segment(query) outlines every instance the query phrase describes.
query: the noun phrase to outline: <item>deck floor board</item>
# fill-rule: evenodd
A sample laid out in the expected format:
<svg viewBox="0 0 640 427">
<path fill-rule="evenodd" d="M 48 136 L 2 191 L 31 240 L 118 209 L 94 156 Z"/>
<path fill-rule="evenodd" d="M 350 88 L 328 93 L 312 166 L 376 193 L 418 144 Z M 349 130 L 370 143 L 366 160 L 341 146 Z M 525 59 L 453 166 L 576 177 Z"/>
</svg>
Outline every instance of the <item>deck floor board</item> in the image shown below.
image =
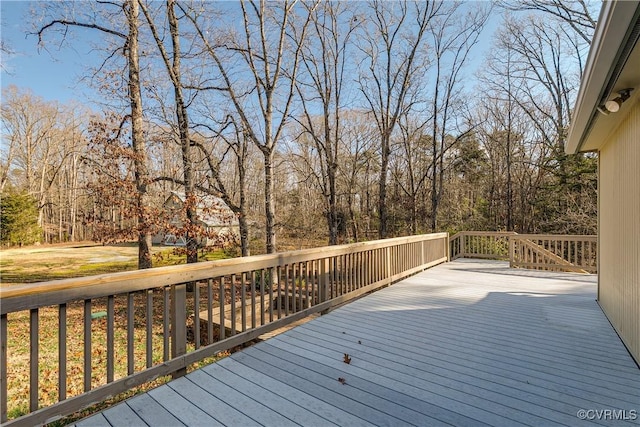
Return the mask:
<svg viewBox="0 0 640 427">
<path fill-rule="evenodd" d="M 359 426 L 385 425 L 530 426 L 640 425 L 640 372 L 596 302 L 596 276 L 509 269 L 506 262 L 464 259 L 440 265 L 355 301 L 151 391 L 81 421 L 77 425 L 156 425 L 163 418 L 170 425 Z M 627 419 L 578 419 L 578 410 L 624 410 Z M 351 357 L 351 364 L 342 362 L 345 353 Z M 628 419 L 635 412 L 637 419 Z"/>
</svg>

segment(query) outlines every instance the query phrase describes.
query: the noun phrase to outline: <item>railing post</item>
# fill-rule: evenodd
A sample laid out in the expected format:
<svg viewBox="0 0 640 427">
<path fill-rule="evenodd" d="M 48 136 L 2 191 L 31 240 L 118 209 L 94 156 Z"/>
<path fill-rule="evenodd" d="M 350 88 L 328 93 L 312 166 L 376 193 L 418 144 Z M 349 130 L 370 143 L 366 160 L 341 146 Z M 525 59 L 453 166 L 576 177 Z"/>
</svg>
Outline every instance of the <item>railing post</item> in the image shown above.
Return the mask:
<svg viewBox="0 0 640 427">
<path fill-rule="evenodd" d="M 325 258 L 320 260 L 319 259 L 320 269 L 319 285 L 320 297 L 320 302 L 324 302 L 329 300 L 330 273 L 330 258 Z M 329 310 L 322 310 L 321 314 L 326 314 Z"/>
<path fill-rule="evenodd" d="M 171 286 L 171 323 L 172 327 L 171 332 L 171 354 L 172 358 L 182 355 L 186 353 L 186 300 L 187 284 L 184 283 Z M 174 379 L 186 374 L 186 368 L 182 368 L 171 375 Z"/>
<path fill-rule="evenodd" d="M 385 249 L 385 279 L 387 283 L 391 283 L 390 279 L 392 275 L 391 256 L 391 248 L 392 247 L 389 246 L 385 247 Z"/>
<path fill-rule="evenodd" d="M 507 237 L 509 244 L 509 258 L 510 268 L 514 268 L 514 261 L 515 247 L 515 243 L 514 236 L 512 235 L 507 236 Z"/>
<path fill-rule="evenodd" d="M 451 248 L 450 235 L 447 231 L 447 235 L 445 245 L 445 251 L 446 251 L 445 255 L 447 259 L 447 263 L 451 261 Z M 424 254 L 424 241 L 423 244 L 423 265 L 425 264 L 424 259 L 425 261 Z"/>
<path fill-rule="evenodd" d="M 466 232 L 462 232 L 460 235 L 460 253 L 461 251 L 460 257 L 465 258 L 468 256 L 467 251 L 467 236 Z"/>
</svg>

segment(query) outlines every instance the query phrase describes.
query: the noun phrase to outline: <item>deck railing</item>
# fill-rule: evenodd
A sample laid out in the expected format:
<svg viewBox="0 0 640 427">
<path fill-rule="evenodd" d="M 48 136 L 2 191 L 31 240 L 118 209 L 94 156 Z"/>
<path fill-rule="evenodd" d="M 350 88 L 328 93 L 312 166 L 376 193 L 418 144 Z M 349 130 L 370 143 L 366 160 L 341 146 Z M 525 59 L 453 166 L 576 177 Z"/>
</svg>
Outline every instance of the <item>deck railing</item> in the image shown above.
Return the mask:
<svg viewBox="0 0 640 427">
<path fill-rule="evenodd" d="M 210 262 L 6 287 L 0 290 L 0 410 L 2 425 L 32 425 L 46 423 L 163 376 L 183 374 L 189 365 L 255 339 L 261 335 L 318 312 L 323 312 L 334 306 L 447 260 L 449 251 L 447 233 L 440 233 Z M 24 378 L 27 407 L 16 409 L 20 391 L 6 386 L 18 375 Z M 71 334 L 81 346 L 72 348 L 68 345 Z M 53 333 L 53 344 L 41 345 Z M 80 382 L 80 390 L 74 393 L 71 385 Z M 9 414 L 27 413 L 10 420 Z"/>
<path fill-rule="evenodd" d="M 465 231 L 458 233 L 451 237 L 450 242 L 450 255 L 451 259 L 464 258 L 477 258 L 498 259 L 509 260 L 509 238 L 517 233 L 511 232 L 487 232 Z"/>
<path fill-rule="evenodd" d="M 511 237 L 510 260 L 511 267 L 557 271 L 566 271 L 584 273 L 597 273 L 597 236 L 571 235 L 553 235 L 519 234 Z"/>
<path fill-rule="evenodd" d="M 450 258 L 454 259 L 463 257 L 472 258 L 484 258 L 509 260 L 511 268 L 523 268 L 554 271 L 566 271 L 584 273 L 597 273 L 597 236 L 529 234 L 520 234 L 513 232 L 485 232 L 465 231 L 456 234 L 450 238 Z"/>
</svg>

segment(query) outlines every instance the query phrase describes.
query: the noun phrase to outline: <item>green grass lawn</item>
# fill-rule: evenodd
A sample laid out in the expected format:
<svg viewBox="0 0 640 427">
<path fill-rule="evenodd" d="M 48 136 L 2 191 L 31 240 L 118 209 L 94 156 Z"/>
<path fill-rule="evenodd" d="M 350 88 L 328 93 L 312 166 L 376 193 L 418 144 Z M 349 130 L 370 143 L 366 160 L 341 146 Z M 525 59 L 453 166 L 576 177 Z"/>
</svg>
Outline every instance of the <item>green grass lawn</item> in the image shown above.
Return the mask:
<svg viewBox="0 0 640 427">
<path fill-rule="evenodd" d="M 28 248 L 9 249 L 0 251 L 0 282 L 5 285 L 36 282 L 134 270 L 137 268 L 137 245 L 132 243 L 109 245 L 92 244 L 36 246 Z M 181 254 L 173 247 L 160 246 L 153 248 L 153 267 L 182 264 L 186 262 L 186 256 Z M 207 261 L 230 258 L 227 251 L 219 250 L 206 250 L 200 253 L 199 260 Z"/>
<path fill-rule="evenodd" d="M 0 271 L 2 286 L 133 270 L 137 268 L 137 244 L 104 245 L 90 244 L 54 245 L 12 249 L 0 251 Z M 29 311 L 22 311 L 8 315 L 8 375 L 9 419 L 28 413 L 29 379 Z M 41 406 L 51 405 L 58 400 L 57 380 L 58 376 L 58 307 L 43 307 L 39 312 L 39 402 Z M 67 309 L 67 393 L 69 397 L 83 393 L 83 350 L 84 346 L 82 302 L 70 303 Z M 92 321 L 92 383 L 94 387 L 106 383 L 105 341 L 106 337 L 106 319 L 100 318 Z M 121 325 L 115 329 L 115 377 L 120 378 L 126 376 L 126 332 L 125 328 L 126 300 L 123 296 L 117 296 L 115 303 L 116 325 Z M 136 371 L 144 369 L 145 353 L 146 295 L 138 292 L 135 296 L 135 343 L 134 347 Z M 160 378 L 154 381 L 59 421 L 54 425 L 63 425 L 125 398 L 165 382 L 169 378 Z M 153 247 L 153 263 L 155 267 L 186 263 L 186 257 L 173 247 Z M 153 361 L 158 364 L 162 358 L 162 325 L 156 322 L 153 327 Z M 229 258 L 228 253 L 222 250 L 199 252 L 199 260 L 206 261 Z M 154 296 L 154 320 L 162 317 L 162 294 Z M 101 298 L 92 301 L 92 312 L 106 311 L 106 300 Z M 194 311 L 193 300 L 188 299 L 190 313 Z M 200 362 L 210 363 L 222 355 Z"/>
</svg>

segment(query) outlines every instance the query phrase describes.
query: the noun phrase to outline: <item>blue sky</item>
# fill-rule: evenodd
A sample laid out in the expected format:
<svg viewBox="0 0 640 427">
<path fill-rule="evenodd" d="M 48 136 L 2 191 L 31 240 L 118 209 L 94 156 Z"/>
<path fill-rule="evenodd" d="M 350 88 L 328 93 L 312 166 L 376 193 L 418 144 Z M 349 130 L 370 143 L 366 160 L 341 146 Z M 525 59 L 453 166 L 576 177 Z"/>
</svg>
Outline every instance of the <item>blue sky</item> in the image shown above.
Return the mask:
<svg viewBox="0 0 640 427">
<path fill-rule="evenodd" d="M 75 51 L 66 46 L 60 47 L 51 43 L 47 45 L 48 51 L 38 47 L 38 36 L 26 34 L 31 30 L 30 7 L 35 3 L 26 1 L 8 1 L 2 0 L 0 4 L 1 18 L 1 36 L 3 41 L 14 53 L 8 57 L 4 54 L 2 58 L 3 69 L 1 75 L 1 83 L 3 88 L 12 84 L 22 88 L 30 88 L 35 94 L 47 100 L 56 100 L 62 102 L 76 100 L 86 103 L 91 91 L 86 84 L 78 83 L 79 79 L 86 73 L 86 63 L 96 57 L 89 54 L 90 46 L 86 43 L 75 43 Z"/>
<path fill-rule="evenodd" d="M 24 89 L 31 89 L 34 94 L 47 100 L 65 103 L 74 100 L 91 105 L 91 99 L 95 97 L 95 92 L 84 82 L 79 80 L 88 74 L 88 64 L 96 65 L 100 55 L 91 52 L 91 37 L 99 37 L 99 33 L 88 31 L 82 32 L 81 40 L 77 38 L 73 40 L 73 48 L 68 45 L 60 46 L 50 42 L 46 44 L 47 50 L 39 48 L 37 36 L 27 32 L 33 31 L 29 12 L 32 7 L 38 8 L 38 1 L 0 0 L 1 34 L 3 42 L 14 52 L 10 55 L 1 57 L 3 68 L 0 80 L 3 88 L 12 84 Z M 493 18 L 484 30 L 481 41 L 472 54 L 474 58 L 467 68 L 469 74 L 482 62 L 484 52 L 490 47 L 492 34 L 496 28 L 498 19 Z"/>
</svg>

